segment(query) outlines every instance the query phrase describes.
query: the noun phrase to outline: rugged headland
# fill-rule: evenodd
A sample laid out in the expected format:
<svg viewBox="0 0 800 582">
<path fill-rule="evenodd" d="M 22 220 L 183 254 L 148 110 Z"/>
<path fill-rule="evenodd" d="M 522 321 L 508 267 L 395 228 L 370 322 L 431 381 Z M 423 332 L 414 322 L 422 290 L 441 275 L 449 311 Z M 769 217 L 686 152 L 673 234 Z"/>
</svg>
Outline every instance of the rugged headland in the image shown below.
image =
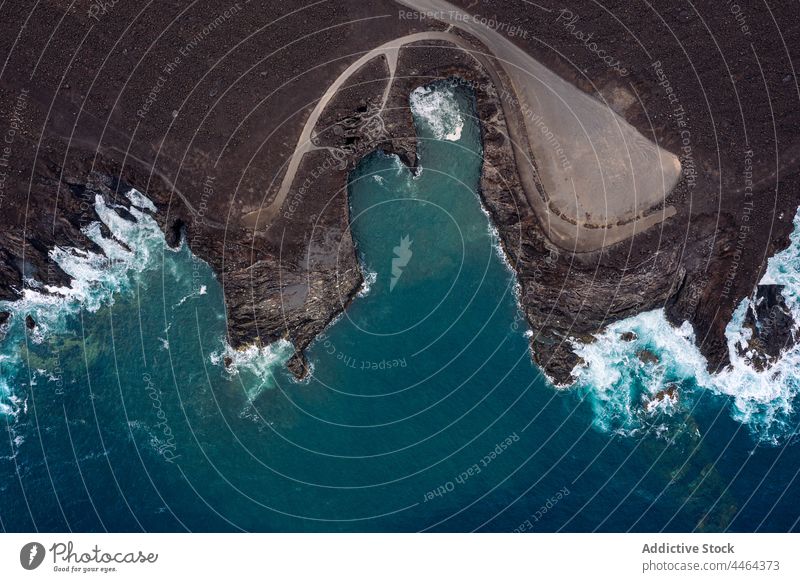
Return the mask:
<svg viewBox="0 0 800 582">
<path fill-rule="evenodd" d="M 0 109 L 5 147 L 0 156 L 0 299 L 15 299 L 30 281 L 63 286 L 69 280 L 47 256 L 54 245 L 96 249 L 80 230 L 95 219 L 91 203 L 98 190 L 122 203 L 129 185 L 152 198 L 169 244 L 184 242 L 215 270 L 224 288 L 230 341 L 235 347 L 289 338 L 298 352 L 288 365 L 299 377 L 308 371 L 302 351 L 350 302 L 363 283 L 348 223 L 347 176 L 360 159 L 375 149 L 396 153 L 410 167 L 416 164 L 414 132 L 407 99 L 414 88 L 442 78 L 474 90 L 485 155 L 480 193 L 519 280 L 521 305 L 530 324 L 532 356 L 556 383 L 568 383 L 577 360 L 570 342 L 588 341 L 608 323 L 661 306 L 675 325 L 689 320 L 712 370 L 728 363 L 724 329 L 740 300 L 753 294 L 768 258 L 786 246 L 800 195 L 797 141 L 800 94 L 792 65 L 800 34 L 788 7 L 747 9 L 746 29 L 726 5 L 668 9 L 584 3 L 569 7 L 546 1 L 539 10 L 522 1 L 455 3 L 586 94 L 607 105 L 650 140 L 681 160 L 681 180 L 651 212 L 665 213 L 649 228 L 594 250 L 576 250 L 553 241 L 532 196 L 544 196 L 530 140 L 522 139 L 528 108 L 507 71 L 515 64 L 499 61 L 489 47 L 456 23 L 387 0 L 253 8 L 251 3 L 168 4 L 154 12 L 121 3 L 94 10 L 94 4 L 37 6 L 35 19 L 24 2 L 8 2 L 0 9 L 7 27 L 21 33 L 0 40 L 5 61 L 0 77 Z M 789 339 L 781 316 L 757 338 L 768 360 Z M 769 306 L 779 305 L 774 293 L 762 291 Z"/>
</svg>

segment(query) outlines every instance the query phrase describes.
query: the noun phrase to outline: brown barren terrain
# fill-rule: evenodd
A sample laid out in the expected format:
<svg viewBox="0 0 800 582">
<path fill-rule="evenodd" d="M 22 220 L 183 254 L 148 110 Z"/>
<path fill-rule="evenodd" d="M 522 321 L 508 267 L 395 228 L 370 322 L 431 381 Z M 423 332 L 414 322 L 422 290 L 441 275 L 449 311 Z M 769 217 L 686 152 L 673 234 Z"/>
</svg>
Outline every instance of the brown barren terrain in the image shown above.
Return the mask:
<svg viewBox="0 0 800 582">
<path fill-rule="evenodd" d="M 768 258 L 787 245 L 800 195 L 798 161 L 799 92 L 793 64 L 800 42 L 800 30 L 791 4 L 742 3 L 737 16 L 725 2 L 656 6 L 641 2 L 456 2 L 465 25 L 386 0 L 364 2 L 275 2 L 49 3 L 5 2 L 0 9 L 6 33 L 0 39 L 0 131 L 4 139 L 0 162 L 0 298 L 16 299 L 29 278 L 56 286 L 68 280 L 47 257 L 54 245 L 92 247 L 80 229 L 96 219 L 91 206 L 95 191 L 122 194 L 122 184 L 135 186 L 157 203 L 157 217 L 171 245 L 184 237 L 194 253 L 212 265 L 224 288 L 231 343 L 236 346 L 291 338 L 298 352 L 289 364 L 298 376 L 306 372 L 302 350 L 348 303 L 362 282 L 348 225 L 347 174 L 362 156 L 377 148 L 395 152 L 411 166 L 416 160 L 408 96 L 417 85 L 455 76 L 474 87 L 486 151 L 480 192 L 520 279 L 522 304 L 533 331 L 532 348 L 536 361 L 558 382 L 567 382 L 577 361 L 565 339 L 589 337 L 611 321 L 663 306 L 674 323 L 690 320 L 712 369 L 726 364 L 725 326 L 739 300 L 753 293 Z M 681 180 L 635 198 L 591 189 L 593 180 L 585 177 L 575 209 L 549 204 L 548 181 L 538 173 L 537 160 L 552 142 L 539 142 L 527 112 L 538 108 L 521 89 L 514 65 L 490 47 L 492 35 L 501 35 L 515 50 L 554 73 L 564 89 L 588 107 L 602 106 L 645 138 L 640 147 L 681 161 Z M 586 226 L 616 232 L 642 213 L 654 217 L 642 228 L 584 247 L 572 247 L 554 235 L 547 211 L 576 221 L 591 206 Z M 606 199 L 620 206 L 611 213 Z M 535 196 L 548 202 L 542 211 Z"/>
</svg>

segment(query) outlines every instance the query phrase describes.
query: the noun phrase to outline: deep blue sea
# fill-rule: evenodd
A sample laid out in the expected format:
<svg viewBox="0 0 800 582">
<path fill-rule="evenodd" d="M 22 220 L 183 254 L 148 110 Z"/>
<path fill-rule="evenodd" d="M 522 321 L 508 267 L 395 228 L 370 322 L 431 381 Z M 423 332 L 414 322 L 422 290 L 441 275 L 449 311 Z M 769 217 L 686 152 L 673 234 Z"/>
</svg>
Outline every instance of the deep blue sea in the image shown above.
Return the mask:
<svg viewBox="0 0 800 582">
<path fill-rule="evenodd" d="M 800 358 L 793 349 L 769 372 L 754 373 L 740 357 L 723 374 L 708 375 L 688 324 L 675 330 L 657 310 L 613 325 L 593 343 L 578 348 L 586 364 L 576 371 L 578 383 L 569 389 L 554 388 L 531 361 L 528 350 L 529 329 L 517 305 L 515 282 L 477 195 L 482 152 L 472 95 L 466 89 L 443 83 L 417 90 L 410 98 L 419 136 L 420 169 L 414 174 L 395 157 L 376 153 L 365 158 L 350 178 L 351 220 L 366 284 L 351 306 L 308 350 L 313 376 L 298 383 L 282 366 L 293 349 L 286 343 L 236 353 L 227 346 L 222 289 L 209 267 L 184 247 L 171 251 L 151 215 L 146 193 L 120 192 L 116 200 L 96 199 L 97 213 L 123 245 L 103 236 L 98 223 L 86 231 L 106 251 L 103 256 L 73 249 L 56 249 L 53 257 L 76 279 L 70 289 L 47 289 L 30 282 L 22 300 L 0 306 L 13 313 L 0 346 L 0 419 L 8 435 L 0 444 L 0 528 L 6 531 L 750 531 L 797 530 L 800 516 L 797 396 Z M 796 314 L 800 303 L 800 241 L 796 235 L 789 249 L 771 260 L 767 279 L 786 284 L 787 301 Z M 745 301 L 728 329 L 731 345 L 741 340 Z M 137 222 L 126 221 L 113 208 L 118 203 L 130 208 Z M 645 347 L 659 358 L 645 363 L 636 354 Z M 27 313 L 39 323 L 33 333 L 24 327 Z M 635 331 L 635 342 L 620 341 L 622 331 Z M 227 354 L 236 362 L 230 370 L 222 363 Z M 656 397 L 670 383 L 677 390 Z"/>
</svg>

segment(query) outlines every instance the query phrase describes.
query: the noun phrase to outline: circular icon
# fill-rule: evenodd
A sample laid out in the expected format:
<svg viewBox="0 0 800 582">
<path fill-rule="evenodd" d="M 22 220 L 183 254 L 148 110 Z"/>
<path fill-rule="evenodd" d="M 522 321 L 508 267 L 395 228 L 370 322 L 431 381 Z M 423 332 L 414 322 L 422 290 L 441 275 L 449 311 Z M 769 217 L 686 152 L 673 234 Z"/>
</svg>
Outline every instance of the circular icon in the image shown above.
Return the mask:
<svg viewBox="0 0 800 582">
<path fill-rule="evenodd" d="M 23 568 L 27 570 L 33 570 L 41 565 L 45 557 L 46 552 L 44 546 L 37 542 L 29 542 L 23 546 L 20 552 L 20 562 Z"/>
</svg>

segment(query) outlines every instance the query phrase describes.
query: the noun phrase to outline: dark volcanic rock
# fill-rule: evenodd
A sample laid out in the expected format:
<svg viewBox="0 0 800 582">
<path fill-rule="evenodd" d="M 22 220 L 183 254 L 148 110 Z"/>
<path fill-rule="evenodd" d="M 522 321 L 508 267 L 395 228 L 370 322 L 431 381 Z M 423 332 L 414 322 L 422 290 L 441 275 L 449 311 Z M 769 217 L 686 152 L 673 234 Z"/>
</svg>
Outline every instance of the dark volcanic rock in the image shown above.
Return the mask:
<svg viewBox="0 0 800 582">
<path fill-rule="evenodd" d="M 36 19 L 22 0 L 9 0 L 0 9 L 7 30 L 25 30 L 24 36 L 7 35 L 7 65 L 0 80 L 1 130 L 8 130 L 9 112 L 18 111 L 16 135 L 0 191 L 0 299 L 17 299 L 27 276 L 51 286 L 68 286 L 69 278 L 48 257 L 53 246 L 74 246 L 100 252 L 81 230 L 96 219 L 92 203 L 98 191 L 118 202 L 123 183 L 135 186 L 156 202 L 158 221 L 172 247 L 184 239 L 194 253 L 212 266 L 224 289 L 231 345 L 265 344 L 278 338 L 292 339 L 299 352 L 289 365 L 300 376 L 308 369 L 301 351 L 350 301 L 362 282 L 348 225 L 347 171 L 375 147 L 398 154 L 410 167 L 416 164 L 415 135 L 407 100 L 410 90 L 437 79 L 459 78 L 474 89 L 484 148 L 480 196 L 500 234 L 501 244 L 517 274 L 535 360 L 559 384 L 569 383 L 577 359 L 568 342 L 591 337 L 611 322 L 662 306 L 672 323 L 690 322 L 712 370 L 728 362 L 724 330 L 737 304 L 751 293 L 766 258 L 787 246 L 800 193 L 797 91 L 791 82 L 791 51 L 797 52 L 800 25 L 791 3 L 775 4 L 769 17 L 751 11 L 752 46 L 731 25 L 730 12 L 712 3 L 693 7 L 703 17 L 686 20 L 676 8 L 656 12 L 648 3 L 581 4 L 580 24 L 599 46 L 621 58 L 630 75 L 621 79 L 558 22 L 559 4 L 546 14 L 523 0 L 483 0 L 480 11 L 535 33 L 510 39 L 571 82 L 608 102 L 646 135 L 683 157 L 683 129 L 676 124 L 675 102 L 660 86 L 651 64 L 659 59 L 685 113 L 697 183 L 679 185 L 664 201 L 677 209 L 677 215 L 632 239 L 594 253 L 575 253 L 552 244 L 528 204 L 517 174 L 518 163 L 506 130 L 521 114 L 497 95 L 510 84 L 484 47 L 461 35 L 477 49 L 470 55 L 444 42 L 423 42 L 400 52 L 395 81 L 376 134 L 369 133 L 387 69 L 384 58 L 367 64 L 321 119 L 317 143 L 337 149 L 336 164 L 315 178 L 298 201 L 299 187 L 325 159 L 324 150 L 306 154 L 289 198 L 266 230 L 245 225 L 243 217 L 270 204 L 310 111 L 337 76 L 365 51 L 409 33 L 445 27 L 433 19 L 397 19 L 398 5 L 386 0 L 319 3 L 299 11 L 287 2 L 248 3 L 169 72 L 164 69 L 187 44 L 182 28 L 168 25 L 179 16 L 183 22 L 209 23 L 221 10 L 211 2 L 167 3 L 143 12 L 135 3 L 116 3 L 101 25 L 61 3 L 38 3 Z M 792 339 L 776 296 L 765 305 L 779 306 L 767 336 L 752 322 L 768 359 Z M 632 88 L 639 99 L 627 104 L 613 97 Z M 252 33 L 282 17 L 268 35 Z M 161 75 L 166 88 L 147 101 Z M 455 1 L 475 12 L 474 2 Z M 91 38 L 77 47 L 75 38 Z"/>
<path fill-rule="evenodd" d="M 681 157 L 683 166 L 697 169 L 695 184 L 680 183 L 664 202 L 674 206 L 678 213 L 664 223 L 603 251 L 598 257 L 575 255 L 561 248 L 558 255 L 572 265 L 572 277 L 565 278 L 544 270 L 534 261 L 525 260 L 523 278 L 535 277 L 559 290 L 544 298 L 533 295 L 529 300 L 543 303 L 539 320 L 555 305 L 551 325 L 569 338 L 576 330 L 586 332 L 636 312 L 664 307 L 669 320 L 676 325 L 689 320 L 712 372 L 729 363 L 725 328 L 740 301 L 751 294 L 767 258 L 787 246 L 800 196 L 800 180 L 797 130 L 800 120 L 798 96 L 791 72 L 796 51 L 785 46 L 800 47 L 800 22 L 785 3 L 778 17 L 750 11 L 746 33 L 715 3 L 696 4 L 688 21 L 676 7 L 653 10 L 652 4 L 613 0 L 601 4 L 586 2 L 570 6 L 584 34 L 591 34 L 593 43 L 621 60 L 628 73 L 622 77 L 572 36 L 574 30 L 559 20 L 562 5 L 546 2 L 552 13 L 535 12 L 526 0 L 481 0 L 479 9 L 472 0 L 451 0 L 458 6 L 471 13 L 496 14 L 532 33 L 513 36 L 509 39 L 573 84 L 606 101 L 649 138 Z M 567 383 L 573 359 L 564 353 L 559 335 L 551 332 L 548 345 L 540 346 L 554 355 L 538 357 L 554 378 Z M 623 107 L 612 98 L 619 86 L 634 90 L 637 98 Z M 664 91 L 652 64 L 661 63 L 672 92 Z M 597 308 L 575 300 L 579 295 L 591 302 L 597 290 Z M 729 31 L 715 41 L 709 30 Z M 617 286 L 611 274 L 615 268 L 620 276 Z M 678 35 L 650 33 L 669 29 Z M 617 288 L 619 300 L 608 302 Z"/>
<path fill-rule="evenodd" d="M 313 140 L 315 145 L 352 148 L 358 150 L 363 150 L 362 142 L 371 138 L 370 131 L 381 131 L 382 122 L 380 109 L 383 93 L 389 78 L 389 72 L 385 57 L 380 55 L 365 63 L 337 92 L 326 107 L 317 123 Z"/>
<path fill-rule="evenodd" d="M 5 325 L 9 320 L 12 315 L 8 312 L 0 312 L 0 341 L 4 340 L 6 333 L 6 329 Z"/>
<path fill-rule="evenodd" d="M 674 384 L 669 384 L 669 385 L 655 394 L 653 397 L 653 401 L 661 402 L 667 399 L 674 401 L 677 399 L 678 393 L 678 387 Z"/>
<path fill-rule="evenodd" d="M 620 338 L 622 341 L 631 342 L 636 340 L 637 336 L 634 332 L 628 331 L 629 332 L 624 332 L 620 334 Z"/>
<path fill-rule="evenodd" d="M 168 245 L 173 248 L 178 247 L 185 236 L 185 233 L 187 226 L 183 219 L 179 218 L 174 220 L 170 226 L 166 229 L 165 238 Z"/>
<path fill-rule="evenodd" d="M 775 362 L 783 351 L 794 345 L 797 338 L 797 324 L 794 320 L 782 293 L 783 285 L 758 285 L 754 297 L 750 302 L 743 323 L 743 327 L 750 330 L 751 336 L 746 346 L 737 346 L 739 353 L 748 359 L 756 370 L 763 370 Z"/>
<path fill-rule="evenodd" d="M 34 330 L 36 326 L 36 322 L 35 321 L 31 315 L 27 315 L 25 319 L 26 328 L 29 330 Z"/>
<path fill-rule="evenodd" d="M 660 358 L 654 353 L 650 350 L 646 349 L 642 349 L 637 352 L 637 356 L 639 360 L 646 364 L 657 364 L 660 362 Z"/>
</svg>

